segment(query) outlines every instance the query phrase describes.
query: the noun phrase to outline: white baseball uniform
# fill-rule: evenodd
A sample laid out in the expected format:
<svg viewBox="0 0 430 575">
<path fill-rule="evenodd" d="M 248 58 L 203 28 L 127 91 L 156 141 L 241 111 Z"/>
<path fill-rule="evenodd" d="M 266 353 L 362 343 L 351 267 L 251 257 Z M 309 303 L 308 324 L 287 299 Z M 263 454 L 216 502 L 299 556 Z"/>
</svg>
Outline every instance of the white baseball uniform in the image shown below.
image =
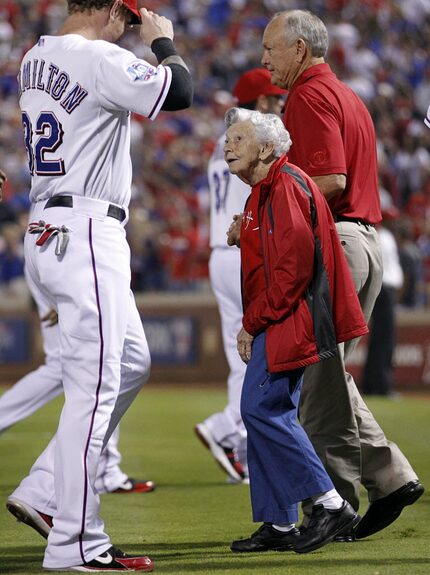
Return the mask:
<svg viewBox="0 0 430 575">
<path fill-rule="evenodd" d="M 240 413 L 240 400 L 246 365 L 238 355 L 236 337 L 242 326 L 243 308 L 242 310 L 240 249 L 227 246 L 226 233 L 232 221 L 233 215 L 242 213 L 246 199 L 251 189 L 237 177 L 231 174 L 225 161 L 223 149 L 225 140 L 225 133 L 219 139 L 208 164 L 208 176 L 210 192 L 210 245 L 212 249 L 209 263 L 210 281 L 218 304 L 221 320 L 224 349 L 230 370 L 227 382 L 228 388 L 228 402 L 223 412 L 213 414 L 204 422 L 209 428 L 216 441 L 226 447 L 236 449 L 241 463 L 246 468 L 246 432 Z"/>
<path fill-rule="evenodd" d="M 171 69 L 163 66 L 154 67 L 125 49 L 101 40 L 89 41 L 76 33 L 62 36 L 44 36 L 24 57 L 18 78 L 21 90 L 20 104 L 32 177 L 30 222 L 35 222 L 34 232 L 43 221 L 57 227 L 58 235 L 42 243 L 49 233 L 39 236 L 27 233 L 25 239 L 26 263 L 33 289 L 44 295 L 48 306 L 58 310 L 60 354 L 65 401 L 56 435 L 13 495 L 40 511 L 54 516 L 54 525 L 49 535 L 43 566 L 52 569 L 81 565 L 104 553 L 111 545 L 99 515 L 99 498 L 95 488 L 96 472 L 102 448 L 149 375 L 150 357 L 143 328 L 130 286 L 130 250 L 125 236 L 124 223 L 130 195 L 131 176 L 130 145 L 130 110 L 152 119 L 156 117 L 167 95 L 171 80 Z M 52 208 L 49 200 L 60 195 L 72 196 L 73 207 L 64 198 Z M 63 242 L 56 239 L 70 237 L 65 253 Z"/>
<path fill-rule="evenodd" d="M 45 358 L 45 363 L 35 370 L 27 374 L 0 396 L 0 434 L 20 421 L 25 419 L 55 398 L 63 393 L 61 377 L 60 340 L 58 325 L 48 326 L 41 322 L 41 329 L 43 338 Z M 120 469 L 121 455 L 118 449 L 119 431 L 119 425 L 114 431 L 100 457 L 95 485 L 99 493 L 111 492 L 119 488 L 127 481 L 128 476 Z M 43 317 L 49 310 L 40 299 L 40 295 L 37 291 L 34 296 L 39 298 L 38 307 L 40 316 Z"/>
</svg>

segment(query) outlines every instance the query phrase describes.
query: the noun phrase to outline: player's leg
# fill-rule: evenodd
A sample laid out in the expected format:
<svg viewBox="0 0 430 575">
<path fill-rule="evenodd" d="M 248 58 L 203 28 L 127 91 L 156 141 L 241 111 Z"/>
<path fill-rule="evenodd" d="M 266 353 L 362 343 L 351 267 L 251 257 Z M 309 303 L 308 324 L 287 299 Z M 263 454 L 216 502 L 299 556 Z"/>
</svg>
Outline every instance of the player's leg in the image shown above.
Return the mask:
<svg viewBox="0 0 430 575">
<path fill-rule="evenodd" d="M 120 465 L 122 458 L 118 448 L 119 432 L 119 425 L 113 432 L 100 457 L 95 485 L 98 493 L 107 493 L 115 490 L 128 479 L 127 475 L 121 470 Z"/>
<path fill-rule="evenodd" d="M 62 391 L 61 378 L 61 365 L 59 335 L 59 329 L 56 325 L 46 329 L 42 327 L 44 339 L 44 348 L 46 356 L 46 364 L 26 377 L 15 385 L 10 391 L 12 398 L 14 389 L 18 384 L 22 391 L 21 397 L 14 404 L 21 415 L 25 412 L 29 413 L 42 405 L 42 398 L 53 397 Z M 49 516 L 53 516 L 57 510 L 56 506 L 53 471 L 56 436 L 54 436 L 32 467 L 28 476 L 24 478 L 9 498 L 29 505 L 35 509 Z M 34 245 L 34 238 L 26 234 L 25 239 L 26 269 L 26 278 L 33 297 L 37 304 L 41 314 L 56 306 L 55 300 L 41 284 L 36 264 L 36 249 Z M 49 376 L 46 387 L 43 379 L 39 374 Z M 36 399 L 29 397 L 33 390 L 34 385 Z M 24 406 L 24 395 L 29 404 Z M 22 406 L 17 408 L 21 398 Z M 39 375 L 36 379 L 35 374 Z"/>
<path fill-rule="evenodd" d="M 71 237 L 64 257 L 59 258 L 54 254 L 55 242 L 41 249 L 37 248 L 33 238 L 26 236 L 26 253 L 34 270 L 33 279 L 46 289 L 57 303 L 65 400 L 55 441 L 51 442 L 49 452 L 54 451 L 54 462 L 48 461 L 47 452 L 43 463 L 49 463 L 49 474 L 54 476 L 54 487 L 51 491 L 52 507 L 56 508 L 54 525 L 51 531 L 45 555 L 44 566 L 50 568 L 67 567 L 89 561 L 110 548 L 109 538 L 104 532 L 103 523 L 98 515 L 99 501 L 95 488 L 95 477 L 103 442 L 119 390 L 121 359 L 128 319 L 124 305 L 129 293 L 130 274 L 129 265 L 129 250 L 123 229 L 116 220 L 106 217 L 88 218 L 87 210 L 52 208 L 49 215 L 51 220 L 72 230 Z M 32 472 L 18 489 L 30 491 L 30 481 L 37 485 L 41 472 Z M 35 211 L 43 210 L 43 206 L 36 205 Z M 40 219 L 46 214 L 32 214 Z"/>
<path fill-rule="evenodd" d="M 246 473 L 246 431 L 240 413 L 240 398 L 246 366 L 242 361 L 237 351 L 236 337 L 242 325 L 242 306 L 240 284 L 240 253 L 238 249 L 232 248 L 222 249 L 213 249 L 209 264 L 211 283 L 218 305 L 220 315 L 224 350 L 230 369 L 227 382 L 228 390 L 228 403 L 222 412 L 218 412 L 210 416 L 196 427 L 204 426 L 203 433 L 211 435 L 210 439 L 226 448 L 235 450 Z"/>
<path fill-rule="evenodd" d="M 127 318 L 127 323 L 121 360 L 121 371 L 119 392 L 113 409 L 108 428 L 104 441 L 105 446 L 118 425 L 121 418 L 148 379 L 150 374 L 151 364 L 150 354 L 140 315 L 135 302 L 132 292 L 129 290 L 124 304 L 128 303 Z"/>
<path fill-rule="evenodd" d="M 96 474 L 104 439 L 119 391 L 121 358 L 128 324 L 127 301 L 130 283 L 129 248 L 125 241 L 124 231 L 118 221 L 108 217 L 103 221 L 87 217 L 76 201 L 77 209 L 52 208 L 52 218 L 58 209 L 58 221 L 73 230 L 61 267 L 62 277 L 52 273 L 52 263 L 40 258 L 41 278 L 58 300 L 58 306 L 65 401 L 57 431 L 54 470 L 54 480 L 57 508 L 45 555 L 44 566 L 52 568 L 83 564 L 104 552 L 111 546 L 99 513 L 100 502 L 95 487 Z"/>
<path fill-rule="evenodd" d="M 0 397 L 0 433 L 24 419 L 28 417 L 56 397 L 62 393 L 61 370 L 61 363 L 59 355 L 55 351 L 58 347 L 59 337 L 57 325 L 49 327 L 41 325 L 46 356 L 45 363 L 34 371 L 24 376 Z"/>
<path fill-rule="evenodd" d="M 40 367 L 23 377 L 0 397 L 0 433 L 20 421 L 26 418 L 50 401 L 62 393 L 60 348 L 59 347 L 59 334 L 58 325 L 48 326 L 42 322 L 41 327 L 45 357 L 45 362 Z M 45 294 L 40 291 L 27 272 L 26 277 L 29 288 L 38 307 L 39 317 L 43 317 L 50 310 L 50 303 Z"/>
<path fill-rule="evenodd" d="M 103 451 L 98 470 L 97 485 L 100 492 L 108 491 L 131 492 L 148 492 L 154 490 L 155 486 L 153 481 L 131 479 L 119 469 L 119 464 L 122 459 L 117 446 L 119 434 L 119 421 L 149 377 L 151 361 L 149 351 L 140 316 L 136 306 L 133 294 L 130 291 L 129 298 L 130 312 L 121 363 L 121 382 L 118 396 L 105 439 L 106 446 Z"/>
</svg>

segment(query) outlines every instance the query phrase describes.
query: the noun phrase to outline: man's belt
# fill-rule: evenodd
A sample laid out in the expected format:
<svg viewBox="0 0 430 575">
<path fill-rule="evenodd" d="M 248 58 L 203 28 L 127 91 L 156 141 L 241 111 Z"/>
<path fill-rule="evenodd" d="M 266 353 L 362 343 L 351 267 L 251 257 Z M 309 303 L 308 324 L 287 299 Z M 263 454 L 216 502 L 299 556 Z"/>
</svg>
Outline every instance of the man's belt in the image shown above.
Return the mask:
<svg viewBox="0 0 430 575">
<path fill-rule="evenodd" d="M 359 225 L 374 227 L 375 227 L 375 224 L 367 222 L 361 219 L 339 215 L 334 215 L 334 221 L 337 222 L 351 222 L 356 223 Z"/>
<path fill-rule="evenodd" d="M 57 195 L 50 198 L 47 202 L 44 209 L 55 207 L 73 207 L 73 195 Z M 113 204 L 109 204 L 107 215 L 121 222 L 125 221 L 126 215 L 125 210 Z"/>
</svg>

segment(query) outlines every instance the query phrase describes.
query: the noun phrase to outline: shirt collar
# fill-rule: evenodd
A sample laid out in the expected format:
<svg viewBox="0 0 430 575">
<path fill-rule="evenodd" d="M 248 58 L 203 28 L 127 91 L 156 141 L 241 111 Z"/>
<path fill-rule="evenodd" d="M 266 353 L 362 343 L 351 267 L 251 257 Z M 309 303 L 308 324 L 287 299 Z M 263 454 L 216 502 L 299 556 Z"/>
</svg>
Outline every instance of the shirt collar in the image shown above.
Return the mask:
<svg viewBox="0 0 430 575">
<path fill-rule="evenodd" d="M 289 93 L 291 94 L 297 87 L 305 83 L 311 78 L 315 76 L 320 76 L 324 75 L 333 74 L 333 73 L 328 63 L 322 63 L 320 64 L 316 64 L 311 66 L 302 73 L 297 79 L 291 88 Z"/>
</svg>

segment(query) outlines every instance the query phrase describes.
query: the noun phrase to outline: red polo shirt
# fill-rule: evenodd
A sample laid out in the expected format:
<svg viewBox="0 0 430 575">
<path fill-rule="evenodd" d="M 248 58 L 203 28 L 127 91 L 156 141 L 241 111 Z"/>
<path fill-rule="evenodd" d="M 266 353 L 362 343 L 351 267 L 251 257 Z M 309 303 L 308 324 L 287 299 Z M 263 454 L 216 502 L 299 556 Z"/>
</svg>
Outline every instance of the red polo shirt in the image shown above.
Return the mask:
<svg viewBox="0 0 430 575">
<path fill-rule="evenodd" d="M 310 177 L 342 173 L 346 175 L 346 189 L 328 202 L 333 214 L 359 219 L 375 224 L 381 221 L 380 203 L 379 199 L 376 140 L 372 119 L 364 104 L 348 86 L 337 79 L 327 63 L 312 66 L 303 72 L 294 84 L 288 95 L 283 121 L 291 136 L 292 146 L 289 152 L 289 161 L 303 169 Z"/>
</svg>

